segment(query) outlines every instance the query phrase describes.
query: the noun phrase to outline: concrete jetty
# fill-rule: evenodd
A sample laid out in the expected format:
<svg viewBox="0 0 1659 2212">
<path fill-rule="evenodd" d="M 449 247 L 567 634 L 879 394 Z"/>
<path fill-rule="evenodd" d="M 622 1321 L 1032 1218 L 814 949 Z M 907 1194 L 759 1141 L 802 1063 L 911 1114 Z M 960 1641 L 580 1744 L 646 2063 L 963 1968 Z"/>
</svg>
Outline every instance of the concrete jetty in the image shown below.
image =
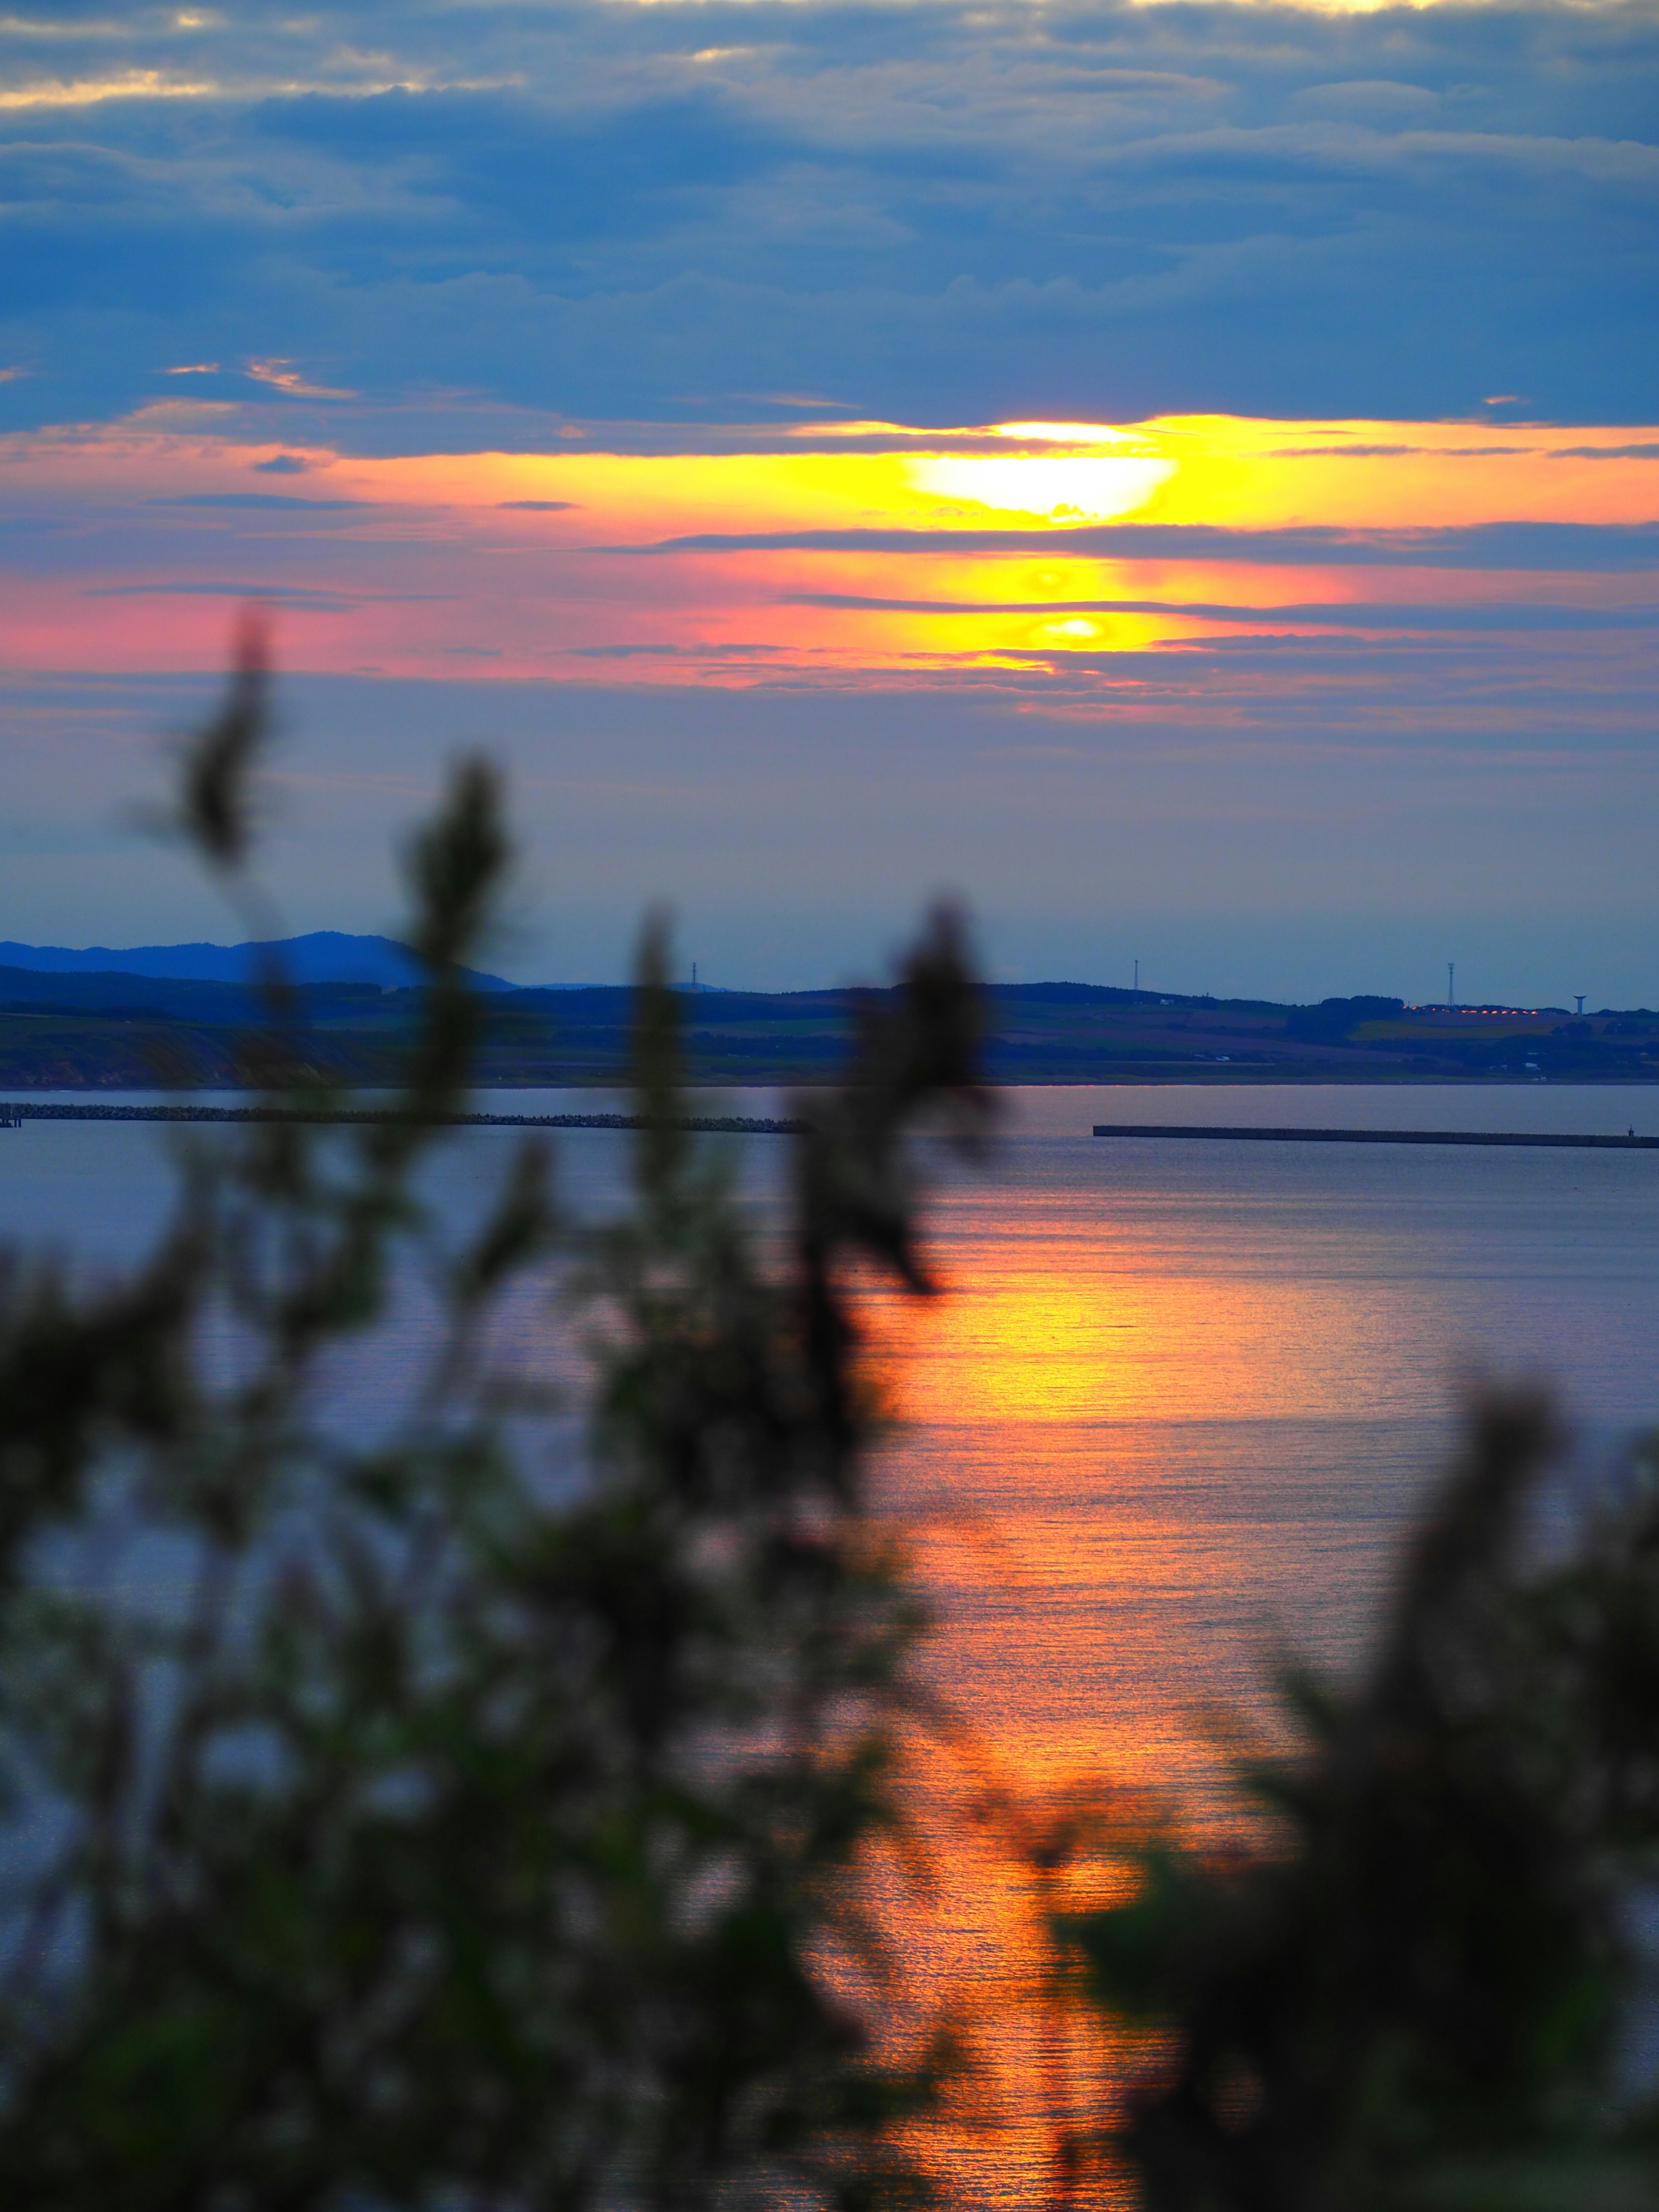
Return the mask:
<svg viewBox="0 0 1659 2212">
<path fill-rule="evenodd" d="M 301 1124 L 310 1126 L 371 1126 L 418 1119 L 422 1126 L 472 1128 L 637 1130 L 652 1125 L 647 1117 L 617 1113 L 539 1115 L 471 1112 L 441 1117 L 415 1117 L 388 1110 L 256 1104 L 242 1108 L 189 1103 L 155 1105 L 0 1101 L 0 1127 L 20 1127 L 26 1121 L 143 1122 L 166 1124 Z M 689 1132 L 750 1134 L 799 1134 L 808 1126 L 800 1119 L 709 1115 L 677 1117 L 672 1126 Z"/>
<path fill-rule="evenodd" d="M 1435 1146 L 1596 1150 L 1659 1150 L 1659 1137 L 1592 1134 L 1226 1126 L 1219 1125 L 1094 1124 L 1092 1133 L 1097 1138 Z"/>
</svg>

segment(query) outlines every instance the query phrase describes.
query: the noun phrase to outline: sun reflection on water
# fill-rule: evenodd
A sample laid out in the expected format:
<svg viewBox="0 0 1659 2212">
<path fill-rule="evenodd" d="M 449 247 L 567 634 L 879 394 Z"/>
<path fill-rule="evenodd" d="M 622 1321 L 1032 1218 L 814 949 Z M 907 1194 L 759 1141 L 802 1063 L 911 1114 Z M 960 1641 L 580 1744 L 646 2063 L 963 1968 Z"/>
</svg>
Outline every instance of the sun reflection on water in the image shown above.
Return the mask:
<svg viewBox="0 0 1659 2212">
<path fill-rule="evenodd" d="M 1036 2209 L 1072 2202 L 1129 2206 L 1133 2193 L 1101 2148 L 1128 2045 L 1070 2001 L 1043 1931 L 1057 1903 L 1102 1899 L 1131 1879 L 1126 1839 L 1170 1814 L 1221 1839 L 1245 1820 L 1198 1701 L 1223 1679 L 1258 1724 L 1273 1725 L 1263 1691 L 1281 1599 L 1316 1600 L 1352 1619 L 1380 1568 L 1316 1527 L 1340 1462 L 1363 1483 L 1368 1424 L 1376 1458 L 1401 1462 L 1399 1369 L 1378 1348 L 1433 1329 L 1435 1292 L 1389 1266 L 1387 1235 L 1301 1221 L 1293 1262 L 1273 1209 L 1235 1208 L 1233 1219 L 1123 1198 L 1108 1209 L 1025 1197 L 1003 1214 L 966 1200 L 951 1211 L 942 1245 L 946 1295 L 920 1308 L 873 1294 L 868 1304 L 881 1389 L 900 1422 L 886 1458 L 883 1494 L 939 1626 L 922 1662 L 949 1725 L 916 1750 L 909 1799 L 938 1861 L 935 1893 L 921 1898 L 888 1875 L 883 1903 L 920 1990 L 947 2008 L 976 2062 L 938 2122 L 915 2133 L 910 2146 L 956 2204 Z M 1044 1850 L 1069 1822 L 1085 1839 L 1073 1861 Z M 1398 1510 L 1397 1490 L 1379 1484 L 1378 1514 Z"/>
</svg>

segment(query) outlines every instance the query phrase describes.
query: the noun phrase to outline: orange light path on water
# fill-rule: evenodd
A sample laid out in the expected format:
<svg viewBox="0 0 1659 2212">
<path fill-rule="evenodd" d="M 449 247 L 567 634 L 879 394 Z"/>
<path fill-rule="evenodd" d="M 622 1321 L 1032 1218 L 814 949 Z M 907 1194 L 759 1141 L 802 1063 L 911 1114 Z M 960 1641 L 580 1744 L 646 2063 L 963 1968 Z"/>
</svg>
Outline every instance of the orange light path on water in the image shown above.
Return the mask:
<svg viewBox="0 0 1659 2212">
<path fill-rule="evenodd" d="M 1607 529 L 1659 520 L 1659 434 L 1649 430 L 1164 418 L 1136 425 L 1020 423 L 934 432 L 871 422 L 785 432 L 675 434 L 674 449 L 361 457 L 180 428 L 177 411 L 94 434 L 12 438 L 1 447 L 7 512 L 26 526 L 0 609 L 0 655 L 13 670 L 211 668 L 222 659 L 227 597 L 265 598 L 277 616 L 283 665 L 310 671 L 748 684 L 779 676 L 836 684 L 945 673 L 1068 670 L 1105 685 L 1143 678 L 1111 662 L 1193 645 L 1412 627 L 1413 608 L 1488 619 L 1492 606 L 1637 613 L 1654 606 L 1654 572 L 1554 574 L 1514 562 L 1418 568 L 1395 547 L 1388 562 L 1321 561 L 1316 538 L 1292 559 L 1249 557 L 1252 533 L 1434 532 L 1516 522 Z M 1230 532 L 1231 546 L 1101 544 L 1098 532 L 1124 529 Z"/>
<path fill-rule="evenodd" d="M 1011 1219 L 993 1192 L 957 1190 L 941 1209 L 939 1263 L 945 1295 L 920 1306 L 876 1294 L 866 1307 L 896 1428 L 879 1490 L 937 1625 L 923 1656 L 926 1680 L 954 1721 L 919 1757 L 913 1793 L 938 1862 L 933 1896 L 918 1896 L 890 1876 L 884 1899 L 924 1996 L 954 2007 L 978 2065 L 943 2118 L 913 2143 L 953 2203 L 1034 2212 L 1070 2201 L 1130 2207 L 1133 2191 L 1111 2168 L 1104 2128 L 1140 2046 L 1066 2000 L 1042 1930 L 1055 1905 L 1089 1906 L 1125 1893 L 1128 1844 L 1162 1814 L 1214 1840 L 1237 1836 L 1242 1814 L 1203 1699 L 1224 1695 L 1272 1740 L 1282 1740 L 1266 1687 L 1276 1634 L 1313 1638 L 1326 1662 L 1354 1656 L 1324 1632 L 1349 1635 L 1381 1590 L 1389 1542 L 1381 1517 L 1334 1552 L 1319 1525 L 1331 1471 L 1284 1464 L 1270 1443 L 1271 1484 L 1261 1495 L 1236 1492 L 1238 1433 L 1340 1432 L 1341 1454 L 1423 1399 L 1412 1350 L 1446 1326 L 1438 1292 L 1407 1267 L 1385 1208 L 1367 1225 L 1294 1224 L 1271 1199 L 1185 1206 L 1176 1192 L 1117 1190 L 1097 1208 L 1025 1191 Z M 1079 1843 L 1045 1878 L 1010 1844 L 1044 1846 L 1073 1826 Z M 1091 2155 L 1068 2197 L 1067 2139 Z M 1347 1480 L 1365 1486 L 1374 1470 L 1358 1463 Z"/>
</svg>

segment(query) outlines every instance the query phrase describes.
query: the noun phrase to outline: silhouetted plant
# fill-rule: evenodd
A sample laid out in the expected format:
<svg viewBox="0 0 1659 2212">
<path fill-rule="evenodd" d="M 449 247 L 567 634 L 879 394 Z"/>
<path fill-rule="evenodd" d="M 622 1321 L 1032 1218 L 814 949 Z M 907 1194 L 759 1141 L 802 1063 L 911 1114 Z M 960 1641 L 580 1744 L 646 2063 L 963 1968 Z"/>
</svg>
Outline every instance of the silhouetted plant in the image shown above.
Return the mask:
<svg viewBox="0 0 1659 2212">
<path fill-rule="evenodd" d="M 1629 1937 L 1631 1897 L 1655 1875 L 1659 1819 L 1659 1484 L 1650 1454 L 1638 1454 L 1626 1484 L 1550 1548 L 1540 1535 L 1540 1486 L 1557 1445 L 1547 1405 L 1524 1397 L 1477 1407 L 1459 1464 L 1411 1541 L 1365 1680 L 1348 1693 L 1291 1668 L 1282 1689 L 1304 1741 L 1300 1757 L 1247 1759 L 1240 1775 L 1273 1828 L 1266 1844 L 1217 1856 L 1158 1838 L 1140 1852 L 1140 1887 L 1128 1904 L 1060 1924 L 1086 1960 L 1098 2000 L 1158 2035 L 1158 2056 L 1131 2084 L 1121 2140 L 1152 2212 L 1350 2212 L 1433 2206 L 1573 2211 L 1654 2202 L 1659 2174 L 1631 2158 L 1641 2134 L 1639 2107 L 1619 2089 L 1643 1968 Z"/>
<path fill-rule="evenodd" d="M 889 2123 L 927 2084 L 873 2063 L 866 2026 L 819 1971 L 836 1953 L 878 1978 L 884 1961 L 844 1875 L 893 1814 L 890 1749 L 918 1616 L 866 1516 L 864 1458 L 873 1425 L 844 1278 L 869 1263 L 921 1291 L 910 1137 L 927 1121 L 970 1144 L 986 1114 L 974 1077 L 976 1000 L 955 924 L 939 915 L 903 969 L 895 1011 L 867 1014 L 846 1086 L 808 1109 L 781 1238 L 763 1239 L 734 1196 L 726 1168 L 680 1131 L 676 1015 L 661 930 L 647 931 L 639 973 L 634 1200 L 621 1219 L 589 1231 L 560 1219 L 540 1150 L 518 1152 L 483 1227 L 455 1249 L 421 1201 L 422 1174 L 465 1091 L 476 1015 L 459 972 L 486 929 L 507 850 L 494 776 L 472 763 L 410 852 L 410 943 L 428 978 L 402 1095 L 381 1121 L 346 1130 L 276 1121 L 186 1155 L 175 1220 L 150 1262 L 102 1289 L 18 1257 L 0 1279 L 0 2151 L 5 2205 L 76 2212 L 356 2207 L 681 2207 L 750 2202 L 869 2203 L 910 2187 Z M 437 1284 L 441 1325 L 391 1432 L 355 1443 L 325 1418 L 328 1357 L 386 1319 L 404 1279 Z M 580 1450 L 489 1358 L 491 1316 L 551 1270 L 592 1361 L 591 1435 Z M 184 817 L 209 862 L 234 878 L 248 853 L 246 773 L 263 744 L 263 663 L 249 648 L 228 707 L 185 762 Z M 274 983 L 271 1076 L 289 1080 Z"/>
</svg>

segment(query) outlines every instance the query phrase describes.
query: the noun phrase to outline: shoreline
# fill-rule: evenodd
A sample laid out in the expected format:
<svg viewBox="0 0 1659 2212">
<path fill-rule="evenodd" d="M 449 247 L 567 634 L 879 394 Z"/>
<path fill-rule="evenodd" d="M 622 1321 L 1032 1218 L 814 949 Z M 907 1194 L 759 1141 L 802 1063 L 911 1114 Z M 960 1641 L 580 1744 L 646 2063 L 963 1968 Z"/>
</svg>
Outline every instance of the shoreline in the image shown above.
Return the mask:
<svg viewBox="0 0 1659 2212">
<path fill-rule="evenodd" d="M 1418 1075 L 1393 1074 L 1385 1071 L 1285 1075 L 1267 1070 L 1212 1074 L 1197 1066 L 1181 1074 L 1119 1073 L 1106 1076 L 1027 1079 L 986 1076 L 981 1085 L 989 1091 L 1076 1091 L 1188 1089 L 1253 1091 L 1257 1089 L 1526 1090 L 1550 1086 L 1559 1089 L 1659 1089 L 1659 1075 L 1566 1073 L 1547 1077 L 1450 1073 Z M 683 1091 L 724 1095 L 744 1091 L 819 1091 L 836 1087 L 836 1071 L 817 1074 L 753 1074 L 687 1079 Z M 91 1099 L 154 1098 L 161 1085 L 13 1081 L 14 1104 L 26 1103 L 32 1095 L 75 1092 Z M 479 1082 L 468 1086 L 474 1096 L 550 1091 L 618 1093 L 626 1085 L 607 1079 L 551 1080 L 538 1078 L 520 1081 Z M 180 1088 L 180 1098 L 246 1095 L 252 1099 L 270 1097 L 256 1085 L 225 1082 Z M 367 1083 L 352 1087 L 347 1095 L 371 1096 L 396 1087 Z"/>
</svg>

